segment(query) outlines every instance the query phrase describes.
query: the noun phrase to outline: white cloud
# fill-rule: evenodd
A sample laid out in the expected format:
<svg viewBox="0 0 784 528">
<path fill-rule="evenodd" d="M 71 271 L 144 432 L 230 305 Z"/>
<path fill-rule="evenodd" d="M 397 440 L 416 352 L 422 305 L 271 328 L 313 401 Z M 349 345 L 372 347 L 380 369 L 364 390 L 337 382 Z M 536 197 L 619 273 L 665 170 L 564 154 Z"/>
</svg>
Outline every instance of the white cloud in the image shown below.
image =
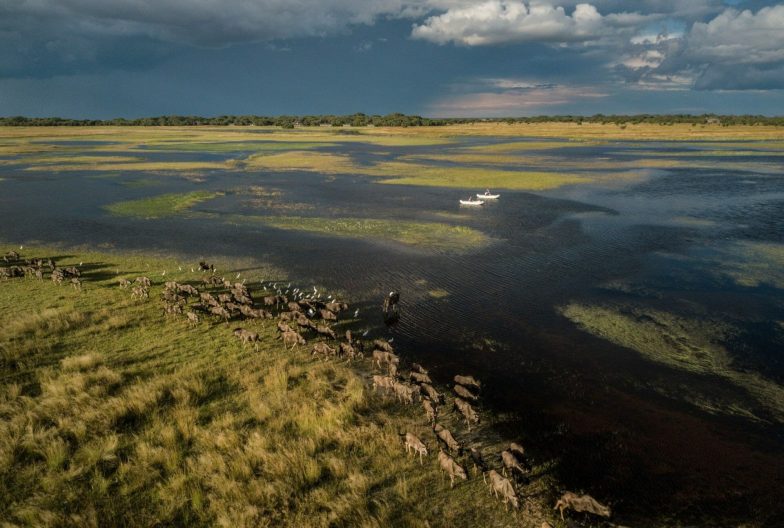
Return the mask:
<svg viewBox="0 0 784 528">
<path fill-rule="evenodd" d="M 488 0 L 480 3 L 448 9 L 445 13 L 429 17 L 420 25 L 415 25 L 412 33 L 412 37 L 442 44 L 451 42 L 469 46 L 499 44 L 512 42 L 533 41 L 564 42 L 589 40 L 599 38 L 605 26 L 605 20 L 592 4 L 578 4 L 570 15 L 563 7 L 556 7 L 548 4 L 531 2 L 527 5 L 521 0 Z"/>
</svg>

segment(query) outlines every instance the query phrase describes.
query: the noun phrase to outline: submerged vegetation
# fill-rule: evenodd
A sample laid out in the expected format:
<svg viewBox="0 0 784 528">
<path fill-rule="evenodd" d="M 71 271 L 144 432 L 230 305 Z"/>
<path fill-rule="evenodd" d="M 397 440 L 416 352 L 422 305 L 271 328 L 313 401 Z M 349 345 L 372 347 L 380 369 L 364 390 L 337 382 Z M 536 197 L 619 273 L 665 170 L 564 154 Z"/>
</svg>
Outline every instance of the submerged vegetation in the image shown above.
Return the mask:
<svg viewBox="0 0 784 528">
<path fill-rule="evenodd" d="M 160 218 L 186 212 L 195 205 L 223 195 L 223 192 L 195 191 L 188 193 L 172 193 L 134 200 L 123 201 L 108 205 L 104 208 L 114 215 L 146 218 Z"/>
<path fill-rule="evenodd" d="M 156 283 L 150 300 L 132 300 L 128 290 L 117 288 L 117 280 L 168 270 L 167 279 L 201 285 L 200 274 L 189 273 L 177 260 L 77 252 L 35 251 L 39 256 L 53 255 L 61 267 L 83 263 L 83 290 L 25 278 L 0 281 L 0 517 L 7 526 L 353 526 L 539 526 L 544 519 L 555 523 L 552 512 L 533 498 L 527 500 L 523 513 L 506 512 L 501 503 L 488 497 L 484 482 L 475 475 L 451 489 L 435 462 L 435 442 L 421 410 L 370 393 L 365 367 L 315 359 L 304 346 L 288 351 L 276 337 L 275 322 L 269 319 L 248 325 L 261 336 L 258 349 L 242 346 L 225 323 L 205 320 L 189 326 L 183 319 L 162 317 Z M 431 451 L 422 464 L 405 453 L 399 432 L 411 431 L 423 438 Z M 542 497 L 548 477 L 535 466 L 536 483 L 528 488 L 533 497 Z M 256 282 L 280 275 L 271 270 L 244 271 Z"/>
<path fill-rule="evenodd" d="M 723 323 L 680 316 L 670 313 L 634 305 L 603 306 L 572 303 L 560 309 L 562 314 L 587 332 L 634 351 L 651 361 L 695 374 L 719 376 L 749 393 L 764 410 L 760 412 L 755 406 L 736 402 L 718 405 L 707 399 L 693 399 L 694 403 L 706 410 L 717 413 L 737 414 L 757 420 L 767 420 L 768 413 L 778 422 L 784 421 L 784 387 L 755 372 L 734 365 L 733 359 L 725 344 L 734 330 L 731 326 Z M 690 395 L 681 395 L 689 401 Z"/>
</svg>

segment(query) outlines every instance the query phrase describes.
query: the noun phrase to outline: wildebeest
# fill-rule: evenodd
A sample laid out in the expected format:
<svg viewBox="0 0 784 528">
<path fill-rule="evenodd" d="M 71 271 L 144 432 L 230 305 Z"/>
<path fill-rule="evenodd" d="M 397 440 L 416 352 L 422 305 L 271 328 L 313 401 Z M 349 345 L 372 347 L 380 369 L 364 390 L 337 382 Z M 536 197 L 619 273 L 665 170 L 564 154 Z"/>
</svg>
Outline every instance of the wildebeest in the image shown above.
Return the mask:
<svg viewBox="0 0 784 528">
<path fill-rule="evenodd" d="M 431 400 L 423 398 L 422 401 L 422 405 L 425 411 L 428 420 L 431 424 L 435 424 L 437 417 L 437 407 Z"/>
<path fill-rule="evenodd" d="M 213 306 L 208 309 L 210 313 L 219 317 L 225 320 L 226 324 L 228 324 L 228 322 L 231 317 L 231 315 L 227 309 L 221 306 Z"/>
<path fill-rule="evenodd" d="M 571 492 L 565 492 L 562 496 L 556 503 L 554 509 L 559 509 L 563 521 L 564 518 L 563 513 L 565 509 L 572 509 L 577 512 L 585 512 L 604 517 L 610 517 L 611 513 L 610 508 L 600 503 L 590 496 L 586 494 L 579 496 Z"/>
<path fill-rule="evenodd" d="M 519 458 L 519 457 L 523 457 L 525 455 L 525 451 L 523 447 L 519 444 L 512 442 L 509 446 L 509 450 L 513 453 Z"/>
<path fill-rule="evenodd" d="M 296 322 L 299 327 L 306 329 L 314 329 L 316 328 L 313 322 L 308 319 L 305 315 L 299 313 L 296 318 Z"/>
<path fill-rule="evenodd" d="M 151 286 L 151 281 L 148 277 L 140 276 L 135 279 L 135 282 L 140 285 L 146 288 L 150 288 Z"/>
<path fill-rule="evenodd" d="M 289 311 L 300 311 L 301 309 L 300 305 L 296 302 L 291 301 L 287 303 L 287 308 L 288 306 Z"/>
<path fill-rule="evenodd" d="M 385 322 L 390 324 L 393 323 L 399 319 L 398 303 L 399 303 L 400 296 L 399 292 L 392 291 L 385 297 L 382 308 Z"/>
<path fill-rule="evenodd" d="M 163 310 L 165 315 L 175 315 L 182 314 L 183 312 L 182 306 L 179 304 L 166 303 Z"/>
<path fill-rule="evenodd" d="M 506 507 L 509 503 L 515 509 L 519 509 L 519 502 L 511 482 L 506 478 L 503 477 L 494 470 L 490 470 L 488 473 L 489 485 L 493 494 L 498 498 L 499 492 L 505 506 Z"/>
<path fill-rule="evenodd" d="M 220 304 L 217 300 L 213 295 L 208 292 L 202 292 L 199 296 L 202 303 L 206 305 L 213 306 L 217 306 Z"/>
<path fill-rule="evenodd" d="M 324 325 L 318 324 L 315 329 L 318 334 L 327 336 L 333 339 L 337 339 L 335 332 L 328 326 Z"/>
<path fill-rule="evenodd" d="M 373 375 L 372 378 L 374 392 L 379 388 L 388 389 L 392 390 L 395 380 L 388 376 Z"/>
<path fill-rule="evenodd" d="M 423 374 L 412 370 L 409 374 L 410 379 L 418 383 L 425 383 L 432 384 L 432 381 L 427 374 Z"/>
<path fill-rule="evenodd" d="M 306 341 L 300 334 L 294 331 L 285 331 L 281 336 L 285 347 L 291 346 L 292 349 L 299 345 L 305 345 Z"/>
<path fill-rule="evenodd" d="M 461 446 L 455 439 L 449 430 L 448 430 L 439 424 L 437 422 L 433 427 L 434 432 L 438 438 L 445 443 L 449 450 L 459 454 L 461 450 Z"/>
<path fill-rule="evenodd" d="M 231 295 L 226 293 L 222 293 L 217 295 L 218 302 L 221 304 L 225 304 L 233 301 L 233 299 Z"/>
<path fill-rule="evenodd" d="M 350 361 L 357 358 L 361 358 L 362 356 L 351 344 L 347 343 L 340 343 L 339 346 L 341 355 L 345 357 Z"/>
<path fill-rule="evenodd" d="M 469 430 L 471 427 L 471 423 L 479 424 L 479 416 L 470 404 L 464 400 L 456 396 L 454 403 L 454 407 L 458 409 L 465 419 Z"/>
<path fill-rule="evenodd" d="M 64 281 L 65 277 L 61 269 L 54 269 L 51 274 L 51 281 L 59 285 L 60 284 Z M 9 267 L 9 271 L 12 271 L 14 267 L 10 268 Z M 12 277 L 15 275 L 11 275 Z"/>
<path fill-rule="evenodd" d="M 20 258 L 20 254 L 13 250 L 8 252 L 3 256 L 3 260 L 6 262 L 15 262 L 19 260 Z"/>
<path fill-rule="evenodd" d="M 77 277 L 72 277 L 70 280 L 71 285 L 73 286 L 76 291 L 81 291 L 81 284 L 82 286 L 81 280 Z"/>
<path fill-rule="evenodd" d="M 391 352 L 379 350 L 374 350 L 372 356 L 373 365 L 374 364 L 378 366 L 378 368 L 382 368 L 382 363 L 391 364 L 399 364 L 399 357 Z"/>
<path fill-rule="evenodd" d="M 236 328 L 233 332 L 235 336 L 239 338 L 242 343 L 243 347 L 248 343 L 252 343 L 257 351 L 258 349 L 259 336 L 258 333 L 252 332 L 246 329 L 240 328 Z"/>
<path fill-rule="evenodd" d="M 325 308 L 330 311 L 336 314 L 344 310 L 348 309 L 348 304 L 340 302 L 330 302 L 325 304 Z"/>
<path fill-rule="evenodd" d="M 318 313 L 323 320 L 331 321 L 335 321 L 338 319 L 337 318 L 336 314 L 331 311 L 327 309 L 321 309 Z"/>
<path fill-rule="evenodd" d="M 477 389 L 481 389 L 481 383 L 472 376 L 454 375 L 454 382 L 461 385 L 466 386 L 471 386 Z"/>
<path fill-rule="evenodd" d="M 439 449 L 438 459 L 440 467 L 446 472 L 450 479 L 450 488 L 452 488 L 454 484 L 454 480 L 456 477 L 467 481 L 467 475 L 464 469 L 450 456 L 442 450 Z"/>
<path fill-rule="evenodd" d="M 132 288 L 131 295 L 132 298 L 141 299 L 146 299 L 149 297 L 149 293 L 148 289 L 141 285 L 137 285 Z"/>
<path fill-rule="evenodd" d="M 522 466 L 514 455 L 508 450 L 503 450 L 501 456 L 503 467 L 502 471 L 505 476 L 508 469 L 511 475 L 516 469 L 520 474 L 525 477 L 526 471 Z"/>
<path fill-rule="evenodd" d="M 426 383 L 420 384 L 420 390 L 424 392 L 433 402 L 438 403 L 443 402 L 443 396 L 431 385 Z"/>
<path fill-rule="evenodd" d="M 398 400 L 405 403 L 413 404 L 414 400 L 415 389 L 409 385 L 395 381 L 393 384 L 393 389 Z"/>
<path fill-rule="evenodd" d="M 381 339 L 377 339 L 373 341 L 373 346 L 377 349 L 388 352 L 394 352 L 392 345 L 388 341 Z"/>
<path fill-rule="evenodd" d="M 333 348 L 323 342 L 319 342 L 314 345 L 310 355 L 315 355 L 324 357 L 325 360 L 332 356 L 337 356 L 337 351 Z"/>
<path fill-rule="evenodd" d="M 185 313 L 189 323 L 189 324 L 194 325 L 198 324 L 199 322 L 199 317 L 196 313 L 192 311 L 189 311 Z"/>
<path fill-rule="evenodd" d="M 282 333 L 289 332 L 293 332 L 294 330 L 286 323 L 282 322 L 278 322 L 277 325 L 277 330 Z"/>
<path fill-rule="evenodd" d="M 407 454 L 413 449 L 414 453 L 419 455 L 420 463 L 422 465 L 422 457 L 427 456 L 428 452 L 425 445 L 417 436 L 410 432 L 406 432 L 404 436 L 404 443 Z"/>
<path fill-rule="evenodd" d="M 454 392 L 459 396 L 463 398 L 468 399 L 475 401 L 479 398 L 471 392 L 465 387 L 459 384 L 454 384 Z"/>
<path fill-rule="evenodd" d="M 347 344 L 353 345 L 353 335 L 351 331 L 352 330 L 346 330 L 345 335 L 346 341 L 349 343 Z"/>
<path fill-rule="evenodd" d="M 199 292 L 196 288 L 190 285 L 184 284 L 177 284 L 177 292 L 192 296 L 198 296 Z"/>
<path fill-rule="evenodd" d="M 475 474 L 480 471 L 483 475 L 483 479 L 486 483 L 485 477 L 485 473 L 488 471 L 488 467 L 481 454 L 475 447 L 471 447 L 469 451 L 470 456 L 472 461 Z"/>
<path fill-rule="evenodd" d="M 202 271 L 214 271 L 214 265 L 210 264 L 208 264 L 204 261 L 200 261 L 199 264 L 199 270 Z"/>
<path fill-rule="evenodd" d="M 423 367 L 423 366 L 418 363 L 413 363 L 412 366 L 412 370 L 418 372 L 422 374 L 429 374 L 429 371 Z"/>
<path fill-rule="evenodd" d="M 65 277 L 79 277 L 82 275 L 81 274 L 80 270 L 76 267 L 66 267 L 68 268 L 63 268 L 63 272 Z"/>
</svg>

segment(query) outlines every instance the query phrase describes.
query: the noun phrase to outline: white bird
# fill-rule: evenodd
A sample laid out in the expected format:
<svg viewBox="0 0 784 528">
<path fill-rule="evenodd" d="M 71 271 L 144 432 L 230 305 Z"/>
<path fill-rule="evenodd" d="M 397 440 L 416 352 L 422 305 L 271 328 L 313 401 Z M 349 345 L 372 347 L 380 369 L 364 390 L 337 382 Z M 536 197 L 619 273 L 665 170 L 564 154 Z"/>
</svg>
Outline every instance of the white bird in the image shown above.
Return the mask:
<svg viewBox="0 0 784 528">
<path fill-rule="evenodd" d="M 314 293 L 317 293 L 318 290 L 317 289 L 314 285 L 313 287 Z"/>
<path fill-rule="evenodd" d="M 333 297 L 332 295 L 329 295 L 328 298 L 329 299 L 331 300 Z"/>
<path fill-rule="evenodd" d="M 394 338 L 391 338 L 387 341 L 390 343 L 392 343 L 394 340 Z"/>
<path fill-rule="evenodd" d="M 236 277 L 235 278 L 235 279 L 239 279 L 240 275 L 240 273 L 237 273 Z"/>
<path fill-rule="evenodd" d="M 360 310 L 358 309 L 356 309 L 354 313 L 354 318 L 357 318 L 359 316 Z"/>
<path fill-rule="evenodd" d="M 191 273 L 194 273 L 194 269 L 192 267 L 191 269 Z"/>
<path fill-rule="evenodd" d="M 182 267 L 180 266 L 178 266 L 179 271 L 182 271 Z"/>
<path fill-rule="evenodd" d="M 291 283 L 289 282 L 287 286 L 287 288 L 290 288 L 291 287 Z"/>
<path fill-rule="evenodd" d="M 23 245 L 20 245 L 19 249 L 21 249 L 19 250 L 23 249 Z"/>
<path fill-rule="evenodd" d="M 161 275 L 164 276 L 165 276 L 166 272 L 166 270 L 164 270 Z"/>
<path fill-rule="evenodd" d="M 264 291 L 267 291 L 267 286 L 263 286 Z"/>
<path fill-rule="evenodd" d="M 314 314 L 315 316 L 315 309 L 314 311 L 311 307 L 308 311 L 308 315 L 312 317 Z"/>
<path fill-rule="evenodd" d="M 81 262 L 80 261 L 79 266 L 82 266 L 83 264 L 83 262 Z"/>
<path fill-rule="evenodd" d="M 362 336 L 365 337 L 369 334 L 369 329 L 368 329 L 366 330 L 362 333 Z"/>
</svg>

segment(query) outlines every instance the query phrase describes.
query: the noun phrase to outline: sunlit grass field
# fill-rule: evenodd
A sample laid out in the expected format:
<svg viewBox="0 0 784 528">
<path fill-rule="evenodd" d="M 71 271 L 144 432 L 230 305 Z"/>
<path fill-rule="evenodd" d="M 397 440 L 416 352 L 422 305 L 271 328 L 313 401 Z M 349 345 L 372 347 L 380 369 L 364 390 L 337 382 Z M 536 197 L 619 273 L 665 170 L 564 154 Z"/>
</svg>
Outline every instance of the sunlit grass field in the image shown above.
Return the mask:
<svg viewBox="0 0 784 528">
<path fill-rule="evenodd" d="M 192 328 L 182 319 L 164 317 L 158 297 L 163 279 L 197 283 L 188 263 L 178 259 L 37 248 L 23 250 L 27 256 L 54 256 L 60 266 L 83 264 L 83 291 L 33 279 L 0 280 L 0 518 L 5 526 L 538 526 L 544 518 L 556 523 L 541 499 L 549 497 L 546 474 L 531 487 L 538 494 L 517 513 L 507 512 L 475 475 L 450 490 L 435 462 L 436 443 L 419 406 L 407 407 L 373 394 L 368 385 L 369 365 L 312 359 L 308 346 L 286 351 L 276 336 L 274 321 L 228 325 L 204 318 Z M 149 275 L 154 282 L 149 301 L 132 300 L 128 290 L 116 287 L 118 279 Z M 423 465 L 405 454 L 399 432 L 416 432 L 432 452 Z M 242 347 L 230 331 L 236 326 L 245 326 L 262 335 L 261 348 Z M 279 271 L 260 267 L 251 280 L 281 278 Z M 443 422 L 461 436 L 460 424 L 445 408 Z M 497 450 L 498 440 L 488 436 L 481 444 Z"/>
</svg>

